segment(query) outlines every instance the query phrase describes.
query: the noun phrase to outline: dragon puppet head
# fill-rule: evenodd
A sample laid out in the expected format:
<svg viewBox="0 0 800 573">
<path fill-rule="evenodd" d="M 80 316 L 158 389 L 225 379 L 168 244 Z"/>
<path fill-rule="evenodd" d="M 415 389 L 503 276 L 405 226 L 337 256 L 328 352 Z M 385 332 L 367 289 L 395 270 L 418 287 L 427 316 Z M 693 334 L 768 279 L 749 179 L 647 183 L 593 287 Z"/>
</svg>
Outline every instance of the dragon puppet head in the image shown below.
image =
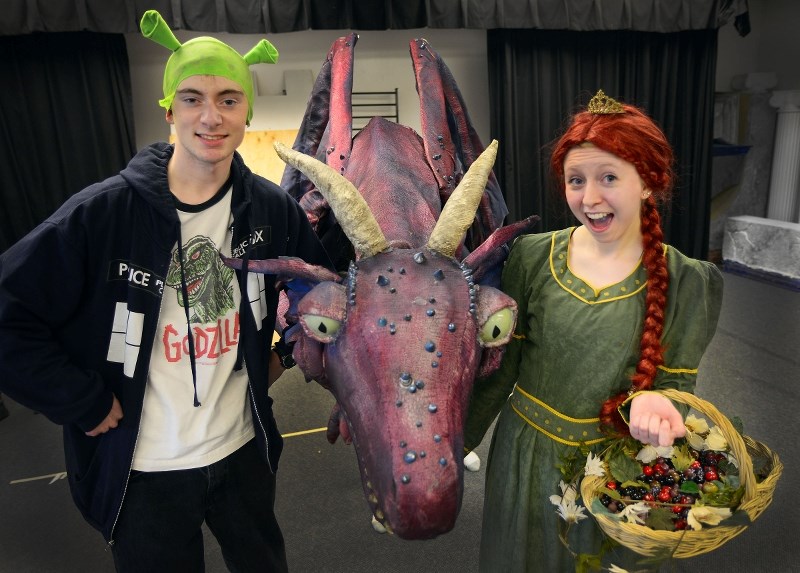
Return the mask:
<svg viewBox="0 0 800 573">
<path fill-rule="evenodd" d="M 452 529 L 460 508 L 463 490 L 463 427 L 473 381 L 498 367 L 504 347 L 514 332 L 517 312 L 515 301 L 493 286 L 507 251 L 506 243 L 532 227 L 535 217 L 504 227 L 497 225 L 498 214 L 490 206 L 501 204 L 500 221 L 505 208 L 498 190 L 491 170 L 497 153 L 497 141 L 482 149 L 470 128 L 460 136 L 447 131 L 448 117 L 423 117 L 426 127 L 431 121 L 437 155 L 449 154 L 453 172 L 436 172 L 421 137 L 408 128 L 375 118 L 355 137 L 337 138 L 337 125 L 328 125 L 317 142 L 320 151 L 303 146 L 309 132 L 305 123 L 293 150 L 276 143 L 276 151 L 288 165 L 283 184 L 306 204 L 309 219 L 320 225 L 334 219 L 352 247 L 348 269 L 338 274 L 291 259 L 248 261 L 249 270 L 275 275 L 287 294 L 284 306 L 288 340 L 295 343 L 293 355 L 308 380 L 316 380 L 331 391 L 336 400 L 327 438 L 333 442 L 341 433 L 355 448 L 365 494 L 374 515 L 389 530 L 404 539 L 428 539 Z M 331 94 L 350 77 L 351 65 L 336 81 L 336 42 L 327 62 L 335 71 L 326 93 Z M 445 67 L 427 47 L 438 70 L 438 87 L 457 92 Z M 435 89 L 431 97 L 446 114 L 456 100 Z M 328 105 L 330 123 L 348 122 L 347 110 Z M 330 148 L 346 149 L 332 166 Z M 348 45 L 340 39 L 338 46 L 352 48 L 356 38 L 350 35 Z M 243 261 L 226 259 L 227 264 L 240 269 Z M 479 244 L 469 244 L 465 237 L 481 237 Z M 426 89 L 420 85 L 418 90 L 425 106 Z M 321 106 L 313 96 L 309 106 Z M 425 44 L 415 40 L 411 50 Z"/>
</svg>

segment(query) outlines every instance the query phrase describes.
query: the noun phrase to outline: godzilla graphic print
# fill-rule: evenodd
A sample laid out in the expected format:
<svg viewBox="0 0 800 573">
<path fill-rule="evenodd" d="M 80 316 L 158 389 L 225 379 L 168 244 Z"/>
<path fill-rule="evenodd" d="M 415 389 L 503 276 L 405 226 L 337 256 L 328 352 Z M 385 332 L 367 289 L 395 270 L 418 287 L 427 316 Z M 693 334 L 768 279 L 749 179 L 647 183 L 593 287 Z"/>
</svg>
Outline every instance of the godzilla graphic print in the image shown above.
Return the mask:
<svg viewBox="0 0 800 573">
<path fill-rule="evenodd" d="M 215 244 L 208 237 L 196 236 L 187 241 L 183 248 L 183 268 L 188 296 L 188 305 L 192 311 L 191 322 L 205 324 L 214 322 L 234 307 L 232 280 L 234 272 L 220 261 Z M 177 299 L 180 306 L 185 307 L 181 285 L 181 267 L 177 248 L 173 253 L 166 279 L 166 285 L 176 290 Z"/>
</svg>

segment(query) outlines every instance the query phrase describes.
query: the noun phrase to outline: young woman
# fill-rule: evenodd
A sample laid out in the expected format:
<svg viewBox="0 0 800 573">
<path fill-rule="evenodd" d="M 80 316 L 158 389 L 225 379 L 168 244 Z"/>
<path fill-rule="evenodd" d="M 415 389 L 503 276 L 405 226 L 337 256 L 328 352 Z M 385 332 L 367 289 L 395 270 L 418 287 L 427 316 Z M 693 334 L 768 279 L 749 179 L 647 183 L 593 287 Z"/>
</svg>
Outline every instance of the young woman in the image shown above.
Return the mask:
<svg viewBox="0 0 800 573">
<path fill-rule="evenodd" d="M 468 450 L 478 445 L 499 411 L 488 460 L 480 560 L 480 571 L 575 571 L 575 554 L 599 555 L 604 536 L 590 518 L 570 527 L 566 543 L 559 536 L 559 516 L 548 498 L 559 494 L 560 466 L 584 444 L 598 447 L 609 431 L 627 433 L 651 445 L 667 445 L 685 433 L 681 414 L 669 400 L 648 390 L 669 387 L 692 392 L 701 358 L 713 335 L 721 306 L 722 277 L 711 263 L 691 259 L 664 243 L 657 204 L 668 200 L 673 183 L 671 147 L 659 127 L 643 111 L 608 98 L 600 91 L 585 110 L 576 114 L 552 151 L 551 168 L 579 225 L 558 231 L 520 237 L 513 246 L 503 274 L 502 287 L 519 305 L 518 327 L 500 368 L 489 378 L 477 381 L 470 408 L 465 444 Z M 618 547 L 604 553 L 604 567 L 630 565 L 637 556 Z M 631 396 L 628 423 L 622 420 L 617 408 Z"/>
</svg>

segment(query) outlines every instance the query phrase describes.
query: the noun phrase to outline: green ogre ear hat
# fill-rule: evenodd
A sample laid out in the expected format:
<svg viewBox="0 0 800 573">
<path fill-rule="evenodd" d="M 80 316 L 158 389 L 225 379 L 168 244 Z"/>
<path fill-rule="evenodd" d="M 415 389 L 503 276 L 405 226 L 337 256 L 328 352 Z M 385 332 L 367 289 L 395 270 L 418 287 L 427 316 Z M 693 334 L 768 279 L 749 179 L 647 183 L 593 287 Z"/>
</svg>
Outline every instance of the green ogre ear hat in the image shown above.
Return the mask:
<svg viewBox="0 0 800 573">
<path fill-rule="evenodd" d="M 247 123 L 249 126 L 253 113 L 254 92 L 249 66 L 258 63 L 276 63 L 278 59 L 278 51 L 269 41 L 262 39 L 244 56 L 226 44 L 214 38 L 205 36 L 192 39 L 181 45 L 160 14 L 154 10 L 149 10 L 143 14 L 140 26 L 143 36 L 167 48 L 173 52 L 166 64 L 163 81 L 164 98 L 158 102 L 164 109 L 170 110 L 178 86 L 185 78 L 197 75 L 211 75 L 225 77 L 240 85 L 248 99 L 248 110 Z"/>
</svg>

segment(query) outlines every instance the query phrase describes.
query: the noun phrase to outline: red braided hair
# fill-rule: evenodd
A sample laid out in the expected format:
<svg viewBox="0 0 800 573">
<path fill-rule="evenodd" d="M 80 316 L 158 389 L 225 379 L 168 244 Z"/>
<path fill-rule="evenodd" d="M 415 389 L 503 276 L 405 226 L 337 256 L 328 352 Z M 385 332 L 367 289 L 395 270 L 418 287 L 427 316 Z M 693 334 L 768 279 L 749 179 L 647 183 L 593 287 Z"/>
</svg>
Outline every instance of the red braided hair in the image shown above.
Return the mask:
<svg viewBox="0 0 800 573">
<path fill-rule="evenodd" d="M 566 131 L 556 143 L 551 156 L 551 169 L 561 190 L 565 189 L 563 164 L 567 153 L 575 146 L 588 142 L 633 164 L 651 195 L 643 201 L 641 212 L 641 228 L 643 248 L 642 263 L 647 273 L 647 287 L 639 358 L 630 388 L 626 388 L 603 403 L 599 415 L 601 424 L 624 435 L 630 433 L 617 408 L 634 392 L 651 388 L 659 366 L 663 365 L 663 348 L 661 344 L 669 278 L 664 251 L 663 236 L 657 204 L 669 200 L 673 182 L 673 151 L 663 132 L 647 114 L 634 106 L 623 104 L 624 113 L 612 114 L 592 114 L 587 111 L 576 113 Z"/>
</svg>

